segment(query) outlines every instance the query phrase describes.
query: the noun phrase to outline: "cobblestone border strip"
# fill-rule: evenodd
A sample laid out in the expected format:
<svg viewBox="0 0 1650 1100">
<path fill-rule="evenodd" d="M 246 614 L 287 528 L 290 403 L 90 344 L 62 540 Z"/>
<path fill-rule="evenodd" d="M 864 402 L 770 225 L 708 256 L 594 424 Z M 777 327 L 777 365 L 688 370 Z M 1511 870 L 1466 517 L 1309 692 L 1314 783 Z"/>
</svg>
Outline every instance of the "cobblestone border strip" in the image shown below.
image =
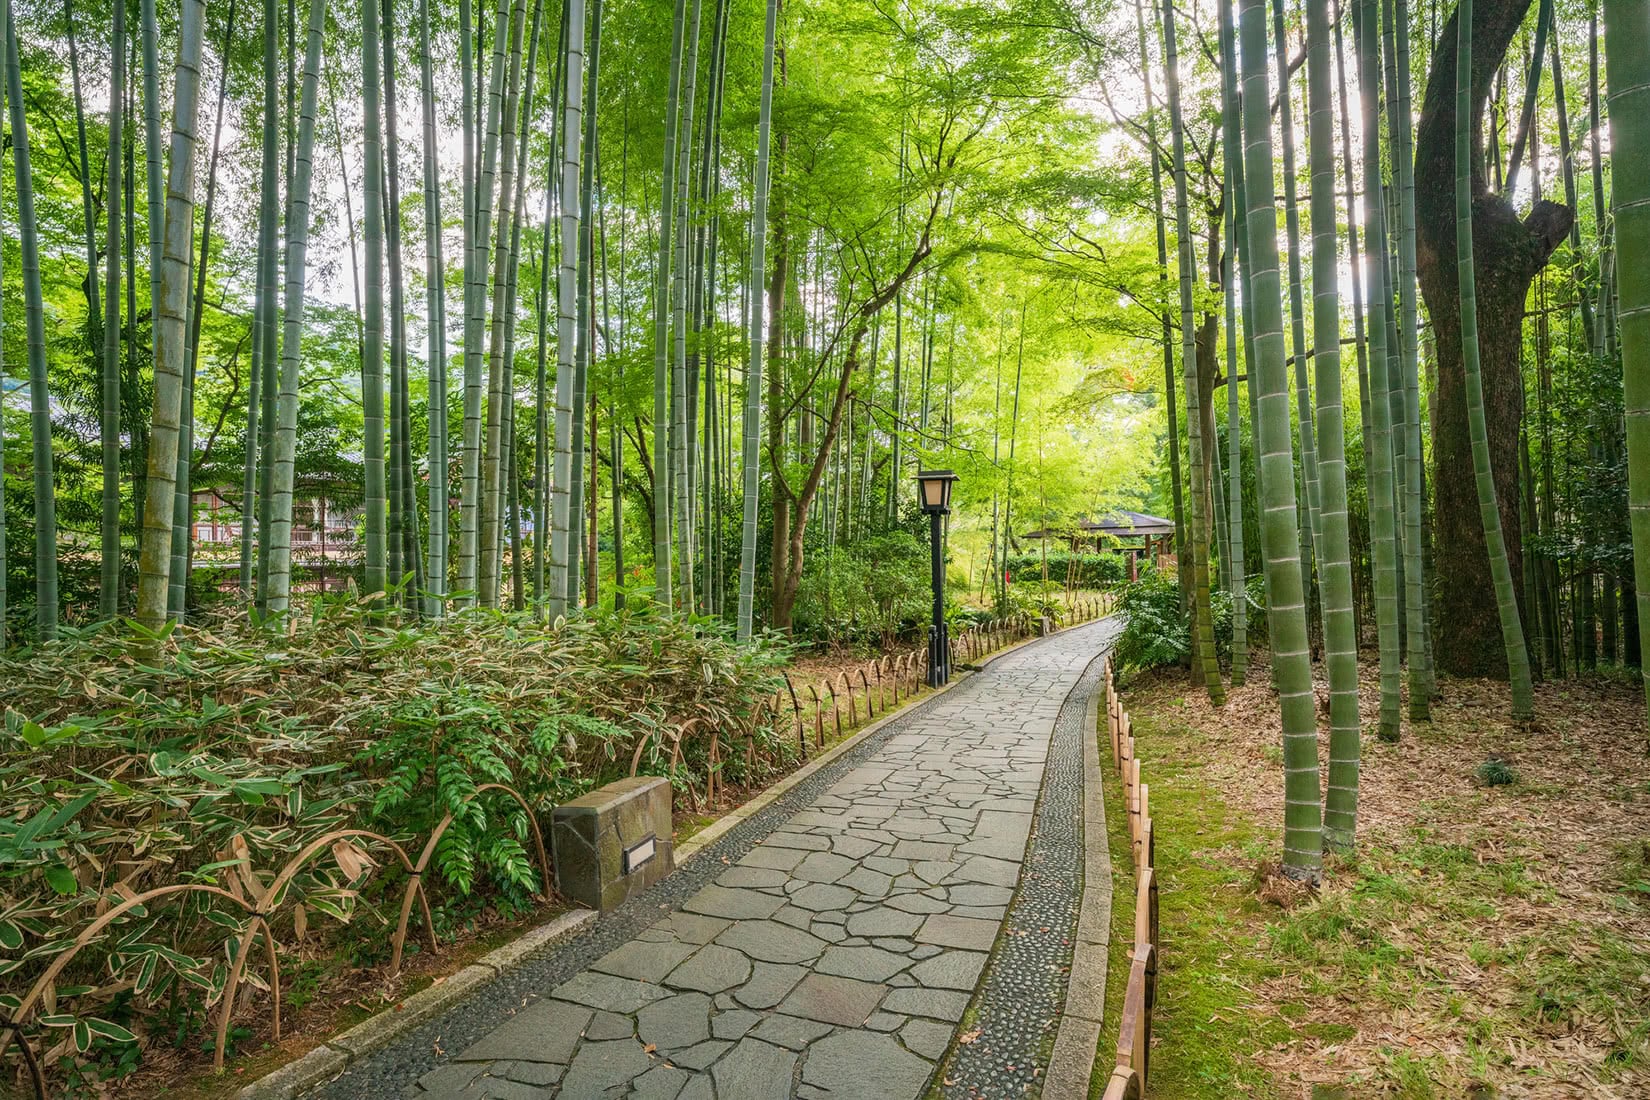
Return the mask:
<svg viewBox="0 0 1650 1100">
<path fill-rule="evenodd" d="M 1042 1089 L 1043 1100 L 1086 1100 L 1103 1030 L 1112 915 L 1113 883 L 1098 747 L 1101 690 L 1090 692 L 1082 730 L 1084 785 L 1084 882 L 1073 957 L 1063 1015 Z"/>
<path fill-rule="evenodd" d="M 1016 891 L 997 942 L 965 1018 L 964 1033 L 942 1065 L 935 1095 L 969 1100 L 982 1096 L 1028 1096 L 1038 1094 L 1069 994 L 1065 970 L 1072 962 L 1086 877 L 1092 865 L 1082 840 L 1087 817 L 1085 742 L 1097 719 L 1095 700 L 1111 639 L 1107 637 L 1065 700 L 1054 723 L 1032 833 Z M 1092 868 L 1101 883 L 1109 884 L 1109 869 Z"/>
</svg>

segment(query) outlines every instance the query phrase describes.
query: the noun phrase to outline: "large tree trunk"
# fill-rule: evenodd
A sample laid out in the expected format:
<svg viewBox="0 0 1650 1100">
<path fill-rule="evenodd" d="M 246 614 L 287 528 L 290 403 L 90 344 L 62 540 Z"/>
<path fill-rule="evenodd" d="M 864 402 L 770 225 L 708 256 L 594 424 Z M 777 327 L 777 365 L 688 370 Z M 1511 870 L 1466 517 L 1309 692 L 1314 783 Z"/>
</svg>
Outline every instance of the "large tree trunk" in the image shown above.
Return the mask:
<svg viewBox="0 0 1650 1100">
<path fill-rule="evenodd" d="M 1453 202 L 1456 53 L 1450 48 L 1435 52 L 1418 129 L 1415 167 L 1419 279 L 1437 337 L 1435 554 L 1439 573 L 1449 580 L 1437 593 L 1437 667 L 1457 675 L 1506 677 L 1507 669 L 1476 488 L 1467 473 L 1472 467 L 1461 344 L 1461 321 L 1455 257 L 1456 219 Z M 1478 0 L 1473 16 L 1473 223 L 1484 400 L 1493 472 L 1515 589 L 1521 588 L 1521 537 L 1518 519 L 1518 445 L 1523 406 L 1520 367 L 1524 305 L 1529 286 L 1568 232 L 1575 213 L 1567 206 L 1543 200 L 1522 221 L 1508 199 L 1489 192 L 1480 149 L 1484 110 L 1494 76 L 1532 0 Z M 1457 40 L 1456 18 L 1452 14 L 1439 37 L 1443 43 Z"/>
</svg>

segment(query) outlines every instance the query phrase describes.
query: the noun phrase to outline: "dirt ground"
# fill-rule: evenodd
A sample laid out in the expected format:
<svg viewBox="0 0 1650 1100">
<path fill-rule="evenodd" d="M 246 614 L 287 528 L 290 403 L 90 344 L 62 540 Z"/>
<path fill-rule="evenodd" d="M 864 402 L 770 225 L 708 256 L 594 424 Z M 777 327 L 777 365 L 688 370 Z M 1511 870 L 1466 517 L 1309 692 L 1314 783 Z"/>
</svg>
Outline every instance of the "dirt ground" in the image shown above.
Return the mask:
<svg viewBox="0 0 1650 1100">
<path fill-rule="evenodd" d="M 1180 673 L 1144 675 L 1124 693 L 1151 786 L 1165 892 L 1163 1005 L 1152 1069 L 1159 1080 L 1189 1082 L 1158 1095 L 1202 1096 L 1191 1082 L 1224 1077 L 1233 1092 L 1256 1096 L 1650 1097 L 1650 761 L 1640 686 L 1626 675 L 1538 684 L 1536 723 L 1512 723 L 1506 684 L 1445 680 L 1430 723 L 1407 722 L 1396 745 L 1374 738 L 1379 687 L 1371 654 L 1362 688 L 1364 736 L 1357 855 L 1329 861 L 1320 892 L 1292 892 L 1259 871 L 1277 858 L 1283 801 L 1279 714 L 1262 659 L 1252 682 L 1218 709 Z M 1202 1020 L 1186 1020 L 1175 1004 L 1177 982 L 1226 981 L 1229 996 L 1198 995 Z M 1493 757 L 1516 777 L 1510 785 L 1486 785 Z M 1327 686 L 1319 682 L 1320 723 L 1327 727 Z"/>
</svg>

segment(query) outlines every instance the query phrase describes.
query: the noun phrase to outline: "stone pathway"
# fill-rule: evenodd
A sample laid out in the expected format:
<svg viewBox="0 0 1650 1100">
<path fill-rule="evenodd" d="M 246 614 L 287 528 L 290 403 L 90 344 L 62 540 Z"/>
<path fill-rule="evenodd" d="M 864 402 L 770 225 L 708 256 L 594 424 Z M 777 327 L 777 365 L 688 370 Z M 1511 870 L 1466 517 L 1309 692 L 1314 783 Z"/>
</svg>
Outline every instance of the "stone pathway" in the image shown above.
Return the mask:
<svg viewBox="0 0 1650 1100">
<path fill-rule="evenodd" d="M 598 927 L 628 916 L 636 932 L 559 981 L 556 966 L 537 988 L 500 980 L 448 1015 L 356 1067 L 318 1093 L 330 1097 L 590 1098 L 619 1097 L 700 1100 L 918 1098 L 937 1085 L 935 1068 L 958 1050 L 957 1034 L 1016 896 L 1046 768 L 1066 767 L 1049 753 L 1056 722 L 1069 693 L 1079 713 L 1096 677 L 1083 675 L 1115 634 L 1114 623 L 1103 621 L 1069 630 L 1006 655 L 949 692 L 902 715 L 820 779 L 794 811 L 784 800 L 756 819 L 769 832 L 729 856 L 713 848 Z M 997 972 L 1017 969 L 1014 950 L 1003 950 L 984 990 L 1007 990 Z M 1031 980 L 1045 989 L 1064 982 L 1046 962 Z M 1034 1047 L 1057 1020 L 1032 1021 Z M 667 886 L 697 885 L 673 907 Z M 1060 864 L 1064 895 L 1076 896 L 1074 876 Z M 1057 1008 L 1063 986 L 1044 999 Z"/>
</svg>

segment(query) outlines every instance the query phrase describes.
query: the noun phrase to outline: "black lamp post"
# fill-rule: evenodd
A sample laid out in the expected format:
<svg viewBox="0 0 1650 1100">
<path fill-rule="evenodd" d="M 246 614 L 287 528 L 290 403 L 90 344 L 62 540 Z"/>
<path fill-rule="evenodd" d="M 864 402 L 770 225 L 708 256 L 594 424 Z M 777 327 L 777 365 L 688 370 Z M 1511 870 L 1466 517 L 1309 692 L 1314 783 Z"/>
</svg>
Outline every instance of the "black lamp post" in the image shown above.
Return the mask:
<svg viewBox="0 0 1650 1100">
<path fill-rule="evenodd" d="M 922 510 L 931 517 L 931 575 L 933 595 L 933 611 L 930 632 L 930 657 L 927 681 L 930 687 L 941 687 L 949 681 L 949 649 L 946 625 L 944 619 L 944 565 L 942 551 L 942 517 L 949 514 L 952 486 L 958 477 L 950 470 L 918 472 Z"/>
</svg>

